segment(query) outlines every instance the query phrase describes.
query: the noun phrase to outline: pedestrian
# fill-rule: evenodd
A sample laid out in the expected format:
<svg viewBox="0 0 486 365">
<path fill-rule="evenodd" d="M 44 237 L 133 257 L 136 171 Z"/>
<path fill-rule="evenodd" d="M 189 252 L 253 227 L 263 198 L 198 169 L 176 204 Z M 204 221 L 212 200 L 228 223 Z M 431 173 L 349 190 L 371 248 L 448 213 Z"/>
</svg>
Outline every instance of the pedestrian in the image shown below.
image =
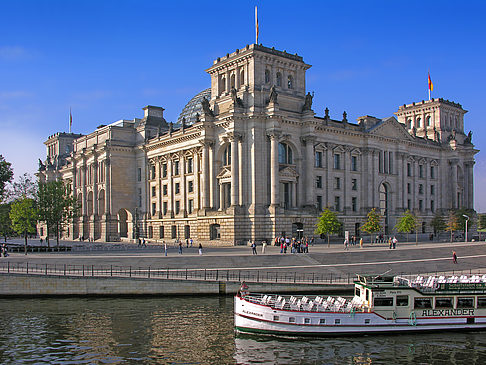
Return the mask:
<svg viewBox="0 0 486 365">
<path fill-rule="evenodd" d="M 263 254 L 265 253 L 265 249 L 267 244 L 266 240 L 263 240 L 262 243 L 262 248 L 261 253 Z"/>
<path fill-rule="evenodd" d="M 189 248 L 189 241 L 186 237 L 186 248 Z"/>
<path fill-rule="evenodd" d="M 193 240 L 194 239 L 190 238 L 190 247 L 193 247 Z"/>
<path fill-rule="evenodd" d="M 304 252 L 307 253 L 309 252 L 308 247 L 309 249 L 309 242 L 307 241 L 306 240 Z"/>
<path fill-rule="evenodd" d="M 281 247 L 280 253 L 283 253 L 284 248 L 284 244 L 282 241 L 280 244 L 280 249 Z"/>
<path fill-rule="evenodd" d="M 393 249 L 396 249 L 396 246 L 398 241 L 394 235 L 392 242 Z"/>
<path fill-rule="evenodd" d="M 253 240 L 251 247 L 252 247 L 252 253 L 255 255 L 257 255 L 256 244 Z"/>
<path fill-rule="evenodd" d="M 363 239 L 361 236 L 359 243 L 360 241 L 360 248 L 363 248 Z"/>
<path fill-rule="evenodd" d="M 165 241 L 166 240 L 163 240 L 164 252 L 165 256 L 167 256 L 167 245 Z"/>
<path fill-rule="evenodd" d="M 202 253 L 202 245 L 203 244 L 199 243 L 199 254 L 201 257 Z"/>
<path fill-rule="evenodd" d="M 179 254 L 183 255 L 182 254 L 182 242 L 183 241 L 179 240 L 179 245 L 178 243 L 179 247 Z"/>
<path fill-rule="evenodd" d="M 388 240 L 389 248 L 390 249 L 392 249 L 392 239 L 390 236 Z"/>
<path fill-rule="evenodd" d="M 348 239 L 345 238 L 344 241 L 344 250 L 348 250 L 348 246 L 349 244 Z"/>
<path fill-rule="evenodd" d="M 455 251 L 452 251 L 452 259 L 454 264 L 457 264 L 457 255 Z"/>
<path fill-rule="evenodd" d="M 2 251 L 3 257 L 7 257 L 9 256 L 8 252 L 8 248 L 6 244 L 4 242 L 2 246 Z"/>
</svg>

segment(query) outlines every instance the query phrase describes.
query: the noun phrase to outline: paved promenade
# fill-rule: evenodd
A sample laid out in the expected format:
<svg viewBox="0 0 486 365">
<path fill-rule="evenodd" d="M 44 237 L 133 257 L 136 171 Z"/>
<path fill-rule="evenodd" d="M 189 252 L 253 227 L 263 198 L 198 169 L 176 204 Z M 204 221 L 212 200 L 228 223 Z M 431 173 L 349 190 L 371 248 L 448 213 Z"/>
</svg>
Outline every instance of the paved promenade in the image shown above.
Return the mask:
<svg viewBox="0 0 486 365">
<path fill-rule="evenodd" d="M 262 246 L 258 246 L 258 255 L 253 255 L 250 248 L 245 246 L 233 247 L 209 247 L 203 249 L 203 255 L 199 256 L 197 247 L 183 249 L 183 254 L 179 255 L 176 247 L 170 246 L 166 257 L 160 245 L 149 245 L 145 248 L 140 248 L 136 245 L 102 244 L 84 243 L 82 247 L 72 252 L 50 253 L 30 253 L 26 256 L 22 253 L 13 253 L 7 258 L 1 258 L 1 262 L 38 264 L 97 265 L 129 266 L 135 268 L 206 269 L 258 271 L 263 275 L 267 272 L 288 272 L 328 274 L 338 276 L 371 273 L 381 273 L 390 270 L 390 274 L 405 273 L 422 273 L 460 271 L 486 271 L 486 242 L 430 243 L 421 243 L 417 244 L 413 243 L 400 243 L 395 250 L 390 250 L 386 244 L 368 244 L 362 248 L 351 246 L 345 251 L 342 245 L 332 245 L 328 247 L 322 244 L 310 246 L 308 254 L 281 254 L 279 247 L 267 246 L 264 254 L 261 253 Z M 452 249 L 458 254 L 458 264 L 452 264 Z M 73 244 L 68 241 L 61 244 Z"/>
</svg>

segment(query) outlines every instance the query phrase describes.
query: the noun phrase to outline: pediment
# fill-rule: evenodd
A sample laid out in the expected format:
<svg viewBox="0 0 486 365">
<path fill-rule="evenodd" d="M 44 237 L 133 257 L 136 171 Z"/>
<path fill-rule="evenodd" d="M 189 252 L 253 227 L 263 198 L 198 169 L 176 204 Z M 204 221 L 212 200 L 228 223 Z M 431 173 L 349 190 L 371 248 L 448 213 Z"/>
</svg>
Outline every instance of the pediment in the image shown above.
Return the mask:
<svg viewBox="0 0 486 365">
<path fill-rule="evenodd" d="M 290 166 L 284 166 L 286 167 L 281 167 L 279 171 L 279 175 L 281 178 L 285 178 L 296 179 L 299 175 L 294 167 Z"/>
<path fill-rule="evenodd" d="M 217 179 L 230 179 L 231 177 L 231 169 L 227 167 L 223 167 L 220 171 L 218 175 L 217 174 Z"/>
<path fill-rule="evenodd" d="M 370 134 L 380 136 L 397 139 L 407 140 L 411 140 L 413 138 L 407 131 L 404 126 L 400 123 L 393 117 L 384 119 L 384 120 L 373 127 L 369 132 Z"/>
</svg>

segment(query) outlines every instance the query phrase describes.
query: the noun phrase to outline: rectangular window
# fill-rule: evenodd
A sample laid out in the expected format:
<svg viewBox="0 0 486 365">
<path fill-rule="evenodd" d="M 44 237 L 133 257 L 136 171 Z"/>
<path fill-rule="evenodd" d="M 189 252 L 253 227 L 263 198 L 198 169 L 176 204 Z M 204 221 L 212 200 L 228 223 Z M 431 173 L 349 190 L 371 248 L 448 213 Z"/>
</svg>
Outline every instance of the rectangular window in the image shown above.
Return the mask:
<svg viewBox="0 0 486 365">
<path fill-rule="evenodd" d="M 412 175 L 411 163 L 407 163 L 407 176 L 409 177 L 413 176 Z"/>
<path fill-rule="evenodd" d="M 425 309 L 432 308 L 432 298 L 427 298 L 418 297 L 414 298 L 414 308 L 419 309 Z"/>
<path fill-rule="evenodd" d="M 430 193 L 431 195 L 435 195 L 435 185 L 431 185 L 430 188 Z"/>
<path fill-rule="evenodd" d="M 173 225 L 171 227 L 171 238 L 173 239 L 177 238 L 177 226 Z"/>
<path fill-rule="evenodd" d="M 334 154 L 334 169 L 338 169 L 337 170 L 341 169 L 340 163 L 340 159 L 341 155 L 339 154 Z"/>
<path fill-rule="evenodd" d="M 168 185 L 166 184 L 164 185 L 163 186 L 163 195 L 166 196 L 167 196 L 168 192 Z"/>
<path fill-rule="evenodd" d="M 453 298 L 451 297 L 437 297 L 435 301 L 435 308 L 453 308 Z"/>
<path fill-rule="evenodd" d="M 151 165 L 150 168 L 150 175 L 151 179 L 155 179 L 156 177 L 156 169 L 154 165 Z"/>
<path fill-rule="evenodd" d="M 341 197 L 337 196 L 335 198 L 335 203 L 334 205 L 335 211 L 340 211 L 341 209 L 340 202 L 340 198 Z"/>
<path fill-rule="evenodd" d="M 304 318 L 304 324 L 310 324 L 311 320 L 310 322 L 310 318 Z"/>
<path fill-rule="evenodd" d="M 279 321 L 279 316 L 274 315 L 273 318 L 274 321 Z"/>
<path fill-rule="evenodd" d="M 295 317 L 289 317 L 289 323 L 295 323 Z"/>
<path fill-rule="evenodd" d="M 423 165 L 419 165 L 419 178 L 423 178 L 424 177 L 423 172 Z"/>
<path fill-rule="evenodd" d="M 138 207 L 141 207 L 142 205 L 142 189 L 140 188 L 138 188 Z"/>
<path fill-rule="evenodd" d="M 168 204 L 167 202 L 163 202 L 163 214 L 166 215 L 168 210 Z"/>
<path fill-rule="evenodd" d="M 430 168 L 430 175 L 431 179 L 435 179 L 435 168 L 436 167 L 432 166 Z"/>
<path fill-rule="evenodd" d="M 433 213 L 435 210 L 435 205 L 434 200 L 431 200 L 430 203 L 430 208 Z"/>
<path fill-rule="evenodd" d="M 188 158 L 187 161 L 187 171 L 185 172 L 189 173 L 192 173 L 193 171 L 193 160 L 192 158 Z"/>
<path fill-rule="evenodd" d="M 486 297 L 478 297 L 477 300 L 477 307 L 480 308 L 486 308 Z"/>
<path fill-rule="evenodd" d="M 139 181 L 140 183 L 142 174 L 142 169 L 140 168 L 138 168 L 137 171 L 137 181 Z"/>
<path fill-rule="evenodd" d="M 175 204 L 175 214 L 179 214 L 180 212 L 180 201 L 176 201 Z"/>
<path fill-rule="evenodd" d="M 156 196 L 156 186 L 153 186 L 151 187 L 152 197 L 154 197 Z"/>
<path fill-rule="evenodd" d="M 321 325 L 326 323 L 326 319 L 324 318 L 320 318 L 319 320 L 319 324 L 321 324 Z"/>
<path fill-rule="evenodd" d="M 396 300 L 396 305 L 399 306 L 408 306 L 409 304 L 409 296 L 407 295 L 397 295 Z"/>
<path fill-rule="evenodd" d="M 409 183 L 407 183 L 407 193 L 410 194 L 411 194 L 411 184 Z"/>
<path fill-rule="evenodd" d="M 472 297 L 461 297 L 457 298 L 457 308 L 474 308 L 474 298 Z"/>
<path fill-rule="evenodd" d="M 383 153 L 380 151 L 379 155 L 378 153 L 379 159 L 379 173 L 383 173 Z"/>
<path fill-rule="evenodd" d="M 352 179 L 351 182 L 352 186 L 352 190 L 356 191 L 357 189 L 357 179 Z"/>
<path fill-rule="evenodd" d="M 337 190 L 340 190 L 340 178 L 338 177 L 336 177 L 335 180 L 334 188 Z"/>
<path fill-rule="evenodd" d="M 357 211 L 357 199 L 356 197 L 352 197 L 352 211 L 355 212 Z"/>
<path fill-rule="evenodd" d="M 323 209 L 322 208 L 322 196 L 317 195 L 319 196 L 317 196 L 316 207 L 320 213 Z"/>
<path fill-rule="evenodd" d="M 422 211 L 423 211 L 423 200 L 420 199 L 419 202 L 419 210 Z"/>
<path fill-rule="evenodd" d="M 419 184 L 418 191 L 419 194 L 423 194 L 424 193 L 423 184 Z"/>
<path fill-rule="evenodd" d="M 358 168 L 357 163 L 358 159 L 357 156 L 351 156 L 351 170 L 354 171 L 358 171 Z"/>
<path fill-rule="evenodd" d="M 315 156 L 315 167 L 317 168 L 321 168 L 322 166 L 322 152 L 320 151 L 316 151 Z"/>
<path fill-rule="evenodd" d="M 175 186 L 175 194 L 179 194 L 180 192 L 180 183 L 176 183 Z"/>
<path fill-rule="evenodd" d="M 162 225 L 160 226 L 159 227 L 159 238 L 164 238 L 164 226 Z"/>
<path fill-rule="evenodd" d="M 316 176 L 316 188 L 317 188 L 321 189 L 322 187 L 322 176 Z"/>
<path fill-rule="evenodd" d="M 411 210 L 411 199 L 408 199 L 407 202 L 407 209 L 410 210 Z"/>
<path fill-rule="evenodd" d="M 156 203 L 152 203 L 152 215 L 155 215 L 156 213 Z"/>
<path fill-rule="evenodd" d="M 188 212 L 190 215 L 193 211 L 193 199 L 189 199 L 188 202 Z"/>
<path fill-rule="evenodd" d="M 193 192 L 194 188 L 193 190 L 194 185 L 192 180 L 191 180 L 189 181 L 188 182 L 188 191 L 189 193 Z"/>
<path fill-rule="evenodd" d="M 165 178 L 167 177 L 167 163 L 164 163 L 162 166 L 162 177 Z"/>
<path fill-rule="evenodd" d="M 177 160 L 175 161 L 174 162 L 174 175 L 179 175 L 179 161 Z"/>
<path fill-rule="evenodd" d="M 335 319 L 335 325 L 339 325 L 341 322 L 341 320 L 339 319 Z"/>
<path fill-rule="evenodd" d="M 366 318 L 364 322 L 366 324 L 370 324 L 370 319 L 368 318 Z"/>
<path fill-rule="evenodd" d="M 373 301 L 374 306 L 393 306 L 393 297 L 386 297 L 384 298 L 374 298 L 374 303 Z"/>
</svg>

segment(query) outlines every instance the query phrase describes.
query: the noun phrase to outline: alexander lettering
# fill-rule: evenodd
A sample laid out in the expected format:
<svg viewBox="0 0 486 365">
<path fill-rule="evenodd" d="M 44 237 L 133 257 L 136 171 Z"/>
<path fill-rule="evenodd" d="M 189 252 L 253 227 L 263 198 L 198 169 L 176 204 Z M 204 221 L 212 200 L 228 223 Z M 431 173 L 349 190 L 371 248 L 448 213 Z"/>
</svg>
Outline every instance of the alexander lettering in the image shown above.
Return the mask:
<svg viewBox="0 0 486 365">
<path fill-rule="evenodd" d="M 422 317 L 437 317 L 458 316 L 474 316 L 476 310 L 472 309 L 427 309 L 422 311 Z"/>
</svg>

